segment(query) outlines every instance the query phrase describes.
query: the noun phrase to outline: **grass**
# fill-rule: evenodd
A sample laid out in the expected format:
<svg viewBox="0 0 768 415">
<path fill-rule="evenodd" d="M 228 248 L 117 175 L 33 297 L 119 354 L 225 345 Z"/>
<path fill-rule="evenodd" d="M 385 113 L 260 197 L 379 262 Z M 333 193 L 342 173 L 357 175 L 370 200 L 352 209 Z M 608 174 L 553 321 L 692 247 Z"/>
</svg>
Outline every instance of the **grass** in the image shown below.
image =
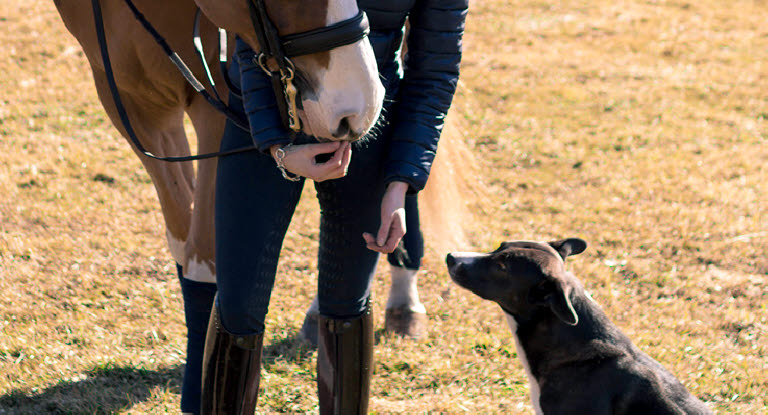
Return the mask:
<svg viewBox="0 0 768 415">
<path fill-rule="evenodd" d="M 457 247 L 441 247 L 444 236 L 434 225 L 426 228 L 428 247 L 421 278 L 422 298 L 430 314 L 430 334 L 419 343 L 377 332 L 371 409 L 375 412 L 531 413 L 526 378 L 499 309 L 450 284 L 442 259 L 446 249 L 488 250 L 504 239 L 546 239 L 580 235 L 591 247 L 568 264 L 616 323 L 644 350 L 670 369 L 695 394 L 720 413 L 765 414 L 768 394 L 768 179 L 768 29 L 768 5 L 763 1 L 519 1 L 488 0 L 472 3 L 467 25 L 464 63 L 447 142 L 463 140 L 468 152 L 444 162 L 465 173 L 468 185 L 446 190 L 454 204 L 464 199 L 470 213 L 457 220 L 468 237 Z M 0 165 L 0 213 L 0 413 L 176 413 L 185 340 L 180 293 L 153 187 L 137 158 L 107 120 L 97 100 L 85 58 L 60 21 L 51 1 L 0 2 Z M 316 412 L 315 352 L 296 339 L 305 309 L 314 293 L 317 222 L 316 205 L 308 188 L 286 240 L 269 317 L 259 411 Z M 382 327 L 387 284 L 384 265 L 374 287 L 378 327 Z"/>
</svg>

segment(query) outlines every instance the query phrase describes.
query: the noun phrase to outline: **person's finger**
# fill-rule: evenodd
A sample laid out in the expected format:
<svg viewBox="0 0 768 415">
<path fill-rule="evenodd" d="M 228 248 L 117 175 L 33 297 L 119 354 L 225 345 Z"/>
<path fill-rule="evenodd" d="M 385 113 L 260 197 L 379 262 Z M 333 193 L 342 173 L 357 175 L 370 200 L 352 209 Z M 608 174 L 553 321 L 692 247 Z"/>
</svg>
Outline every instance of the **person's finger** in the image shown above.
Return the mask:
<svg viewBox="0 0 768 415">
<path fill-rule="evenodd" d="M 341 161 L 343 157 L 344 150 L 347 144 L 345 143 L 341 143 L 338 148 L 334 151 L 333 155 L 327 162 L 323 163 L 326 167 L 331 169 L 336 168 L 341 165 Z"/>
<path fill-rule="evenodd" d="M 405 231 L 400 224 L 401 223 L 395 217 L 387 229 L 386 238 L 382 243 L 376 243 L 378 252 L 390 253 L 394 251 L 397 246 L 404 235 Z"/>
<path fill-rule="evenodd" d="M 322 181 L 336 179 L 344 176 L 344 173 L 340 166 L 331 166 L 323 165 L 314 167 L 318 169 L 317 178 L 315 181 Z"/>
<path fill-rule="evenodd" d="M 369 233 L 366 232 L 362 234 L 363 238 L 367 244 L 375 244 L 375 239 L 373 235 Z"/>
<path fill-rule="evenodd" d="M 387 253 L 393 252 L 400 242 L 405 233 L 405 232 L 400 226 L 396 225 L 399 221 L 394 221 L 393 225 L 390 230 L 388 239 L 385 244 L 383 244 L 382 250 Z"/>
<path fill-rule="evenodd" d="M 381 247 L 378 246 L 374 243 L 370 243 L 366 245 L 366 248 L 372 251 L 385 254 L 392 253 L 386 251 Z"/>
<path fill-rule="evenodd" d="M 392 252 L 387 252 L 382 248 L 374 244 L 367 244 L 366 247 L 367 249 L 384 254 L 388 254 Z"/>
<path fill-rule="evenodd" d="M 318 175 L 322 177 L 322 180 L 327 180 L 345 177 L 347 168 L 350 158 L 351 146 L 347 141 L 341 145 L 332 158 L 327 162 L 315 166 L 321 168 L 318 171 Z"/>
<path fill-rule="evenodd" d="M 383 253 L 382 248 L 377 245 L 376 244 L 375 237 L 371 234 L 366 232 L 362 234 L 364 241 L 365 239 L 367 249 L 377 252 Z"/>
<path fill-rule="evenodd" d="M 391 216 L 387 217 L 382 217 L 382 221 L 376 237 L 376 244 L 381 247 L 385 244 L 388 238 L 389 233 L 393 218 Z"/>
<path fill-rule="evenodd" d="M 349 165 L 351 161 L 352 152 L 352 148 L 351 143 L 346 143 L 348 144 L 343 154 L 342 163 L 341 161 L 341 166 L 343 169 L 343 175 L 346 175 Z"/>
<path fill-rule="evenodd" d="M 341 142 L 335 141 L 333 142 L 327 142 L 314 144 L 310 144 L 306 145 L 307 151 L 312 157 L 316 156 L 320 154 L 325 154 L 337 151 L 341 145 Z"/>
</svg>

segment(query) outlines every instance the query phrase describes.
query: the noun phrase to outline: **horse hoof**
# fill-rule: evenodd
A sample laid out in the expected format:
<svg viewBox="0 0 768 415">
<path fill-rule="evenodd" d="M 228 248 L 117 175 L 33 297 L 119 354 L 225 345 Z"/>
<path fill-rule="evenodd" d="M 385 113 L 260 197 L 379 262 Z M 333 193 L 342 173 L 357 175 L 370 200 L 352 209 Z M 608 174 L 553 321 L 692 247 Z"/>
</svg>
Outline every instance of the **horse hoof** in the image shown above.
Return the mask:
<svg viewBox="0 0 768 415">
<path fill-rule="evenodd" d="M 427 313 L 415 312 L 405 307 L 395 308 L 386 309 L 385 320 L 385 330 L 404 337 L 409 337 L 413 339 L 420 339 L 426 334 L 427 328 Z"/>
<path fill-rule="evenodd" d="M 315 313 L 307 313 L 306 315 L 300 332 L 303 339 L 313 345 L 311 346 L 317 347 L 318 341 L 318 318 L 319 314 Z"/>
</svg>

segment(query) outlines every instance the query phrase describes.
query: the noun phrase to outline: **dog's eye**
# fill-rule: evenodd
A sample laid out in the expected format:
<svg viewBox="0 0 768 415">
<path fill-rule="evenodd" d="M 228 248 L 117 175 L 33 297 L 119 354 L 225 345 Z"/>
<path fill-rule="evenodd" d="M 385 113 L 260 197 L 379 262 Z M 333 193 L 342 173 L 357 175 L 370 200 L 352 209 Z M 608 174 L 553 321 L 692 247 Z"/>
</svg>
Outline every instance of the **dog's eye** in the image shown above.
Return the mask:
<svg viewBox="0 0 768 415">
<path fill-rule="evenodd" d="M 499 260 L 501 261 L 496 261 L 497 264 L 502 270 L 506 270 L 507 268 L 507 264 L 503 261 Z"/>
</svg>

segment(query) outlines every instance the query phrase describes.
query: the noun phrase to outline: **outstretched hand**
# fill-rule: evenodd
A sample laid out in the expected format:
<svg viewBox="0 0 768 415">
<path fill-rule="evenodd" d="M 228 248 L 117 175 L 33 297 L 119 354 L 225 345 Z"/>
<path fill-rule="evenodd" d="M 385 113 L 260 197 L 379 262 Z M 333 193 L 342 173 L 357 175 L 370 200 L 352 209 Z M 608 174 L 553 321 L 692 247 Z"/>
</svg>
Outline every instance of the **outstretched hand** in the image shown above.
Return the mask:
<svg viewBox="0 0 768 415">
<path fill-rule="evenodd" d="M 408 189 L 409 184 L 395 181 L 389 184 L 382 199 L 381 210 L 381 224 L 376 236 L 369 233 L 363 233 L 363 237 L 367 245 L 367 249 L 382 253 L 389 253 L 393 252 L 406 232 L 405 209 L 405 195 Z"/>
<path fill-rule="evenodd" d="M 291 173 L 308 178 L 316 182 L 340 178 L 345 176 L 350 163 L 352 150 L 350 142 L 338 142 L 332 142 L 294 145 L 285 149 L 285 155 L 283 159 L 284 165 L 286 170 Z M 328 161 L 320 163 L 316 161 L 315 157 L 321 154 L 334 153 Z M 276 145 L 271 148 L 271 155 L 275 158 L 275 153 L 280 146 Z"/>
</svg>

